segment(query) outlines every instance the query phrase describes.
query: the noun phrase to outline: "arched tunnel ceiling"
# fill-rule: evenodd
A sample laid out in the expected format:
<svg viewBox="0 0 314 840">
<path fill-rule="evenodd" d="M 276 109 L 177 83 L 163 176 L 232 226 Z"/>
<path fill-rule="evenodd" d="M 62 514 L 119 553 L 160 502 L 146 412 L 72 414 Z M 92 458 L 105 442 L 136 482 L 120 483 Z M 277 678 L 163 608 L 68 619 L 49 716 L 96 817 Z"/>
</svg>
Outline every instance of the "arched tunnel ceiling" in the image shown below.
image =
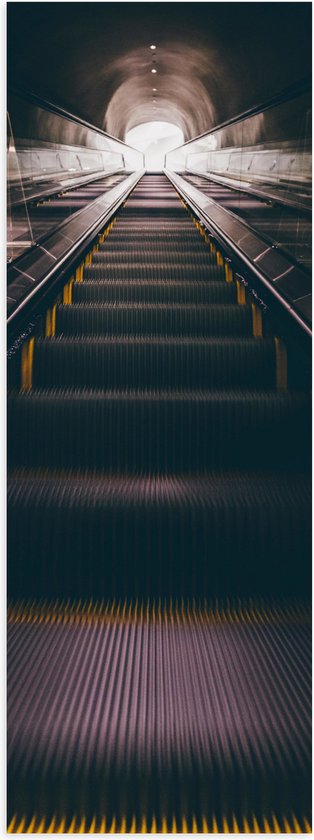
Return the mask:
<svg viewBox="0 0 314 840">
<path fill-rule="evenodd" d="M 8 3 L 8 83 L 23 86 L 103 128 L 113 135 L 123 139 L 126 131 L 140 123 L 156 119 L 169 121 L 181 127 L 186 139 L 198 135 L 218 123 L 276 94 L 282 89 L 310 73 L 311 61 L 311 3 L 101 3 L 15 3 Z M 151 74 L 153 52 L 148 48 L 152 43 L 157 45 L 156 62 L 157 74 Z M 157 87 L 157 106 L 153 105 L 152 87 Z"/>
</svg>

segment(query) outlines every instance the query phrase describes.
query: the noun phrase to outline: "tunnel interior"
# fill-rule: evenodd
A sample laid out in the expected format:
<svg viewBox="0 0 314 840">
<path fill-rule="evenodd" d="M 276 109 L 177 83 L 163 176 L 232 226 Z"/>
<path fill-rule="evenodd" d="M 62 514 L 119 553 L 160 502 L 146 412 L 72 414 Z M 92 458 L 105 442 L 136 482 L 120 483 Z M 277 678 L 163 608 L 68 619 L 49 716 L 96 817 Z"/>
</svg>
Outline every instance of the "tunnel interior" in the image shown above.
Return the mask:
<svg viewBox="0 0 314 840">
<path fill-rule="evenodd" d="M 8 83 L 22 85 L 121 139 L 136 125 L 154 120 L 171 122 L 181 127 L 185 141 L 208 130 L 223 121 L 269 98 L 311 72 L 311 5 L 307 3 L 187 3 L 180 6 L 176 3 L 82 3 L 75 5 L 69 3 L 55 4 L 13 3 L 8 6 Z M 153 96 L 153 87 L 158 88 L 157 97 Z"/>
</svg>

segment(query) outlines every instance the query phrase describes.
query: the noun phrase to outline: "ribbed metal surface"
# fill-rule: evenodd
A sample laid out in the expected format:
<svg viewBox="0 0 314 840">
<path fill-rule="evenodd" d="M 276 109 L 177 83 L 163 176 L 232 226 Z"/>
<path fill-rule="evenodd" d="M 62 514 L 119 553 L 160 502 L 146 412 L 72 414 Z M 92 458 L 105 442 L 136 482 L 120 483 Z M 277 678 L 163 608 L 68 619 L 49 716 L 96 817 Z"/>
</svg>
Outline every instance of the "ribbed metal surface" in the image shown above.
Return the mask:
<svg viewBox="0 0 314 840">
<path fill-rule="evenodd" d="M 73 303 L 106 303 L 110 301 L 117 303 L 124 301 L 143 303 L 174 303 L 179 302 L 183 304 L 193 303 L 198 305 L 202 303 L 225 304 L 234 304 L 237 298 L 235 285 L 213 280 L 209 284 L 208 280 L 201 282 L 192 281 L 188 282 L 145 281 L 121 282 L 117 281 L 107 282 L 94 280 L 73 284 Z"/>
<path fill-rule="evenodd" d="M 103 611 L 92 602 L 83 609 L 78 605 L 68 605 L 58 615 L 58 604 L 43 609 L 37 620 L 20 607 L 9 626 L 9 757 L 12 773 L 18 773 L 17 797 L 27 794 L 28 808 L 44 816 L 47 786 L 62 791 L 64 814 L 71 815 L 73 782 L 84 802 L 84 788 L 88 779 L 92 788 L 88 790 L 89 819 L 95 813 L 115 814 L 120 807 L 131 822 L 133 809 L 150 819 L 175 816 L 180 821 L 180 812 L 204 816 L 210 824 L 211 815 L 223 813 L 231 822 L 233 813 L 239 822 L 253 811 L 260 820 L 267 801 L 269 815 L 276 812 L 280 795 L 281 813 L 303 814 L 307 792 L 306 776 L 311 756 L 309 728 L 310 632 L 306 612 L 292 604 L 278 612 L 244 604 L 214 610 L 201 605 L 173 606 L 121 603 L 119 610 L 110 602 Z"/>
<path fill-rule="evenodd" d="M 34 354 L 33 379 L 34 387 L 82 387 L 123 389 L 128 388 L 144 389 L 153 387 L 163 389 L 223 387 L 240 389 L 273 388 L 276 384 L 276 368 L 275 345 L 272 339 L 257 341 L 252 338 L 216 338 L 181 336 L 121 336 L 74 337 L 39 340 L 36 344 Z"/>
<path fill-rule="evenodd" d="M 291 459 L 291 466 L 299 469 L 307 465 L 308 451 L 311 432 L 310 401 L 303 393 L 270 391 L 217 391 L 167 390 L 163 391 L 62 389 L 34 390 L 28 395 L 11 395 L 8 402 L 8 455 L 11 465 L 54 469 L 85 469 L 140 473 L 158 472 L 163 474 L 203 472 L 212 469 L 230 468 L 247 469 L 285 467 L 287 447 L 297 425 L 299 432 Z"/>
<path fill-rule="evenodd" d="M 77 335 L 108 334 L 117 333 L 123 335 L 169 335 L 173 336 L 177 334 L 183 337 L 196 334 L 200 337 L 209 333 L 213 336 L 239 336 L 252 335 L 252 312 L 250 306 L 226 305 L 203 305 L 159 303 L 129 303 L 101 304 L 77 304 L 69 306 L 58 306 L 56 315 L 58 332 L 65 336 Z"/>
</svg>

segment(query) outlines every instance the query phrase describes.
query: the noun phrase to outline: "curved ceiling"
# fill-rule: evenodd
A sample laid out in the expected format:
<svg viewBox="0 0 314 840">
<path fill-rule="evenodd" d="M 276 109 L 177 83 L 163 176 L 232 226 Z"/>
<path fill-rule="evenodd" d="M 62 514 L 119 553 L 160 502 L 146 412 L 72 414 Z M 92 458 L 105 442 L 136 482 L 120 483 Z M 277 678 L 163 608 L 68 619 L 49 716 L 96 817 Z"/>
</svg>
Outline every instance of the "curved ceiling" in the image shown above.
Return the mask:
<svg viewBox="0 0 314 840">
<path fill-rule="evenodd" d="M 283 88 L 307 75 L 311 66 L 311 3 L 305 3 L 107 3 L 26 3 L 8 3 L 8 81 L 25 87 L 86 119 L 117 137 L 124 139 L 125 133 L 137 124 L 157 120 L 164 120 L 179 125 L 187 139 L 202 133 L 216 124 L 276 94 Z M 151 73 L 154 54 L 156 74 Z M 150 50 L 151 43 L 157 46 L 156 53 Z M 154 106 L 153 95 L 158 100 Z"/>
</svg>

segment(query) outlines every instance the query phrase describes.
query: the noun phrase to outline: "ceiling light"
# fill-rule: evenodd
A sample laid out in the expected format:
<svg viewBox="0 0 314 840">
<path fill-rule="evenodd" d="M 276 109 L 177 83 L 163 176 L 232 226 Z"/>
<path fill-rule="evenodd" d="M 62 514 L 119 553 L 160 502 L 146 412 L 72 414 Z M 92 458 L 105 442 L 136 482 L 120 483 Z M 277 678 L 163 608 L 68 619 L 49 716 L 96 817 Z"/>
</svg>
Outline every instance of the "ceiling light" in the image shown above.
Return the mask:
<svg viewBox="0 0 314 840">
<path fill-rule="evenodd" d="M 158 71 L 154 68 L 152 68 L 151 73 L 156 74 L 157 72 Z"/>
<path fill-rule="evenodd" d="M 156 50 L 156 46 L 155 45 L 151 45 L 150 48 L 152 50 Z"/>
</svg>

